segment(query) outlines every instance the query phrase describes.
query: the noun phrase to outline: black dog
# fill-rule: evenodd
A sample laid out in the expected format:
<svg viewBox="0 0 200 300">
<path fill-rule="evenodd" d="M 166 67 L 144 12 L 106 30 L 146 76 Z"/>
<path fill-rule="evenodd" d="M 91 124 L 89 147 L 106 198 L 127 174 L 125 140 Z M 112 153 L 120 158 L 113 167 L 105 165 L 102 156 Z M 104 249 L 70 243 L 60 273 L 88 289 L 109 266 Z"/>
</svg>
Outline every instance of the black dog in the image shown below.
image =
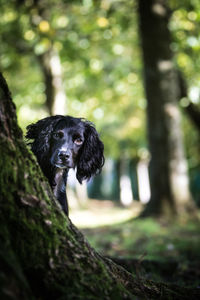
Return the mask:
<svg viewBox="0 0 200 300">
<path fill-rule="evenodd" d="M 39 164 L 44 174 L 48 179 L 54 194 L 60 203 L 67 216 L 68 214 L 68 207 L 66 195 L 66 189 L 67 177 L 69 168 L 76 168 L 76 177 L 81 184 L 84 179 L 90 179 L 91 176 L 100 172 L 104 163 L 104 159 L 103 152 L 104 148 L 103 144 L 99 138 L 98 134 L 92 123 L 83 119 L 67 116 L 55 115 L 57 116 L 48 117 L 38 121 L 37 123 L 27 126 L 27 131 L 26 138 L 33 141 L 28 143 L 31 147 L 31 149 L 36 156 Z"/>
</svg>

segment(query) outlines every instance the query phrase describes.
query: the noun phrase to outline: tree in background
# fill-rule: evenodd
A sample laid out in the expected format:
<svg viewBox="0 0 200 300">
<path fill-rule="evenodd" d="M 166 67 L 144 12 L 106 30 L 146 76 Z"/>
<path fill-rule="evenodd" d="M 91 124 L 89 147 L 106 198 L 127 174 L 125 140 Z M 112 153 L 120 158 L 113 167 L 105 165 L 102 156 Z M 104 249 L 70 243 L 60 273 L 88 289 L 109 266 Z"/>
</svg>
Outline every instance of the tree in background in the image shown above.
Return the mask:
<svg viewBox="0 0 200 300">
<path fill-rule="evenodd" d="M 58 51 L 55 46 L 56 40 L 56 34 L 51 27 L 51 18 L 54 1 L 37 1 L 29 2 L 24 0 L 21 8 L 22 12 L 29 16 L 29 21 L 30 27 L 29 31 L 33 34 L 38 37 L 39 41 L 44 43 L 43 46 L 42 51 L 38 53 L 35 51 L 36 58 L 39 62 L 43 76 L 43 79 L 45 84 L 46 104 L 48 111 L 50 115 L 61 114 L 66 114 L 67 110 L 67 98 L 64 89 L 62 69 L 60 56 Z M 38 44 L 38 40 L 36 39 L 32 46 L 34 50 L 34 47 Z M 65 10 L 66 6 L 61 2 L 62 9 Z"/>
<path fill-rule="evenodd" d="M 30 1 L 24 0 L 22 1 L 11 2 L 8 7 L 2 6 L 2 14 L 5 16 L 11 14 L 10 31 L 10 38 L 7 37 L 3 31 L 4 40 L 12 47 L 14 43 L 16 53 L 19 53 L 25 56 L 30 56 L 34 60 L 34 64 L 38 64 L 42 77 L 42 81 L 44 82 L 45 104 L 49 115 L 59 114 L 65 114 L 67 107 L 67 98 L 64 89 L 61 61 L 59 52 L 56 46 L 57 38 L 56 39 L 57 31 L 51 26 L 52 16 L 66 9 L 66 4 L 61 1 L 59 6 L 55 6 L 55 11 L 53 8 L 55 3 L 53 0 L 49 1 Z M 15 9 L 17 9 L 17 13 L 14 13 Z M 13 16 L 12 12 L 13 9 Z"/>
<path fill-rule="evenodd" d="M 180 124 L 180 115 L 178 105 L 179 87 L 177 73 L 174 69 L 172 52 L 170 48 L 171 39 L 168 27 L 169 23 L 169 9 L 165 0 L 153 0 L 147 1 L 143 0 L 139 0 L 139 20 L 144 62 L 145 89 L 147 98 L 147 119 L 149 147 L 151 157 L 149 170 L 150 174 L 151 195 L 151 199 L 144 214 L 167 215 L 175 215 L 190 214 L 195 212 L 195 207 L 190 195 L 186 161 L 184 154 L 182 135 Z"/>
</svg>

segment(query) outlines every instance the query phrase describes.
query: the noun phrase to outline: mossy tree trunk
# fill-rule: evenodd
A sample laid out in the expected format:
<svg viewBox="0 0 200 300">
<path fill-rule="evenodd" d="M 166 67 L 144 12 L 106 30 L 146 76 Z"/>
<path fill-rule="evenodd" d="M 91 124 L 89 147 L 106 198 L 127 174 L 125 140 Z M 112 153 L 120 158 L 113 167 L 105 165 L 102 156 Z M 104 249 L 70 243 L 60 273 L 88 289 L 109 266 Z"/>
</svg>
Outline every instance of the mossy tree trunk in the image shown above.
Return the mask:
<svg viewBox="0 0 200 300">
<path fill-rule="evenodd" d="M 180 123 L 180 113 L 178 107 L 178 98 L 180 93 L 177 73 L 173 65 L 173 56 L 170 47 L 171 42 L 169 28 L 169 9 L 167 6 L 168 1 L 158 0 L 138 0 L 139 8 L 140 31 L 142 43 L 144 66 L 145 88 L 147 100 L 147 119 L 149 146 L 151 158 L 150 163 L 150 173 L 151 199 L 144 214 L 175 216 L 185 216 L 194 215 L 196 209 L 190 194 L 186 160 L 184 153 L 181 128 Z"/>
<path fill-rule="evenodd" d="M 136 279 L 128 272 L 108 259 L 101 257 L 87 242 L 82 234 L 78 231 L 64 214 L 54 198 L 48 184 L 43 176 L 35 159 L 26 146 L 23 140 L 22 133 L 18 126 L 15 111 L 7 85 L 4 79 L 0 74 L 0 180 L 0 299 L 95 299 L 133 299 L 137 298 L 156 299 L 162 296 L 162 299 L 187 299 L 186 295 L 192 295 L 182 288 L 171 289 L 170 287 L 161 284 L 157 284 L 147 281 Z"/>
</svg>

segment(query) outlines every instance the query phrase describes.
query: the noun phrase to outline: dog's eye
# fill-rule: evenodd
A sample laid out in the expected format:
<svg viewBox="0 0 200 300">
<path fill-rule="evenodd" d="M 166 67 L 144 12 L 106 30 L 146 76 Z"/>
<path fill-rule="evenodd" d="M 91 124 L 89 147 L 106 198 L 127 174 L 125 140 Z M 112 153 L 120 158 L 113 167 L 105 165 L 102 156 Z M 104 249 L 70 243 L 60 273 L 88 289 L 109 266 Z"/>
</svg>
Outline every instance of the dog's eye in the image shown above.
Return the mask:
<svg viewBox="0 0 200 300">
<path fill-rule="evenodd" d="M 59 139 L 61 139 L 63 136 L 64 135 L 63 132 L 59 131 L 61 132 L 56 132 L 53 134 L 54 138 Z"/>
<path fill-rule="evenodd" d="M 80 138 L 76 138 L 74 141 L 75 144 L 77 145 L 81 145 L 83 142 L 84 141 Z"/>
</svg>

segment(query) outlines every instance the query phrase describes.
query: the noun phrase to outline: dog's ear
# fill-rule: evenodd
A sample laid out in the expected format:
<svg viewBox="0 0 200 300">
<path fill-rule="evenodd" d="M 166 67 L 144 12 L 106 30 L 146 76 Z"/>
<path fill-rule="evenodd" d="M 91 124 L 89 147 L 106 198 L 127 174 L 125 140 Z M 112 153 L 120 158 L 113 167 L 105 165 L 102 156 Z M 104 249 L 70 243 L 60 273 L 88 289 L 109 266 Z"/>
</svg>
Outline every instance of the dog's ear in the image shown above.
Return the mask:
<svg viewBox="0 0 200 300">
<path fill-rule="evenodd" d="M 85 130 L 85 140 L 79 154 L 77 162 L 77 170 L 76 177 L 81 184 L 84 179 L 89 180 L 93 175 L 98 174 L 101 170 L 103 166 L 104 162 L 104 154 L 103 156 L 104 147 L 103 143 L 102 143 L 96 130 L 90 122 L 86 121 L 84 122 Z"/>
<path fill-rule="evenodd" d="M 58 122 L 59 118 L 59 116 L 52 116 L 54 117 L 49 117 L 42 119 L 35 123 L 27 126 L 27 132 L 25 137 L 27 140 L 27 144 L 31 146 L 31 149 L 36 156 L 40 165 L 42 166 L 45 162 L 45 159 L 48 154 L 50 145 L 50 139 L 51 135 L 56 123 Z"/>
</svg>

